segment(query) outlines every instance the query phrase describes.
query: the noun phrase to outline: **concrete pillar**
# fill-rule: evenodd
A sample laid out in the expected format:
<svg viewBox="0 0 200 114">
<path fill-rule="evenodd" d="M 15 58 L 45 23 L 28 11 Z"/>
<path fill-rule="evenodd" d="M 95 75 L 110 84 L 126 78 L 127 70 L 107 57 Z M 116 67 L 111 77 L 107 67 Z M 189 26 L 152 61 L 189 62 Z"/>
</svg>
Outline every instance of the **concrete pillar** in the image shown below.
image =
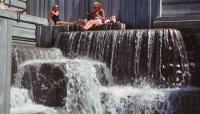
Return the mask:
<svg viewBox="0 0 200 114">
<path fill-rule="evenodd" d="M 4 0 L 0 0 L 0 9 L 5 9 L 4 4 Z"/>
<path fill-rule="evenodd" d="M 162 0 L 159 0 L 159 6 L 158 4 L 159 12 L 159 17 L 163 16 L 162 15 Z"/>
<path fill-rule="evenodd" d="M 0 45 L 0 113 L 3 114 L 9 114 L 10 106 L 10 84 L 11 66 L 11 39 L 8 34 L 8 25 L 9 25 L 7 20 L 3 19 L 0 18 L 0 40 L 1 38 Z"/>
</svg>

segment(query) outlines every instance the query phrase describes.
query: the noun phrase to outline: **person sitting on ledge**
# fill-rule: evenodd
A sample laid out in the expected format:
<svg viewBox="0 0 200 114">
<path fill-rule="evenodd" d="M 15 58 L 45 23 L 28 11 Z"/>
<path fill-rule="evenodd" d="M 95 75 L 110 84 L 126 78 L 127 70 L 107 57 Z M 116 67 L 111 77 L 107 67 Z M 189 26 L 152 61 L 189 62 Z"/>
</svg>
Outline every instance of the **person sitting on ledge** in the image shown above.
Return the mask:
<svg viewBox="0 0 200 114">
<path fill-rule="evenodd" d="M 82 28 L 84 31 L 89 29 L 93 27 L 94 26 L 101 26 L 102 25 L 104 20 L 105 20 L 105 12 L 103 8 L 102 4 L 98 3 L 100 2 L 95 2 L 94 4 L 94 8 L 93 12 L 89 15 L 89 21 L 87 22 L 86 23 L 83 27 L 82 25 Z"/>
<path fill-rule="evenodd" d="M 117 22 L 116 16 L 112 15 L 114 16 L 112 16 L 108 19 L 105 20 L 104 23 L 107 24 L 111 25 Z"/>
<path fill-rule="evenodd" d="M 51 18 L 53 21 L 55 26 L 56 25 L 73 25 L 76 23 L 74 22 L 66 22 L 59 19 L 59 16 L 58 5 L 53 5 L 52 10 L 50 12 L 48 20 L 48 22 L 49 26 L 51 23 Z"/>
</svg>

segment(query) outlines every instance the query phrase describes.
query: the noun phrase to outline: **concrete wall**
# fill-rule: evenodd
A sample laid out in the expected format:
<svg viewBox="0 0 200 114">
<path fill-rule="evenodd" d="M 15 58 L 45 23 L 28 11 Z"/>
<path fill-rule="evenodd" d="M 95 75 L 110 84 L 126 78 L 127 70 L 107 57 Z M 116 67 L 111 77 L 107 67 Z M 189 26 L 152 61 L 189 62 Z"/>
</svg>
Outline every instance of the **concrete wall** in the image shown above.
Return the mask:
<svg viewBox="0 0 200 114">
<path fill-rule="evenodd" d="M 152 25 L 153 20 L 154 21 L 155 17 L 159 16 L 160 6 L 159 8 L 160 3 L 160 0 L 97 0 L 100 1 L 104 6 L 107 18 L 108 18 L 113 15 L 116 15 L 117 19 L 122 22 L 126 24 L 128 28 L 150 28 Z M 48 14 L 53 4 L 57 4 L 59 5 L 60 13 L 60 17 L 62 20 L 69 21 L 76 21 L 81 18 L 87 18 L 87 11 L 88 13 L 92 9 L 94 0 L 28 0 L 27 2 L 28 14 L 45 18 L 49 17 L 48 16 Z"/>
<path fill-rule="evenodd" d="M 11 7 L 19 9 L 26 9 L 26 0 L 3 0 L 5 1 L 5 5 L 9 7 Z"/>
<path fill-rule="evenodd" d="M 191 81 L 191 85 L 200 87 L 200 76 L 199 78 L 200 70 L 200 58 L 199 60 L 200 54 L 200 1 L 198 0 L 163 0 L 162 7 L 163 7 L 162 10 L 163 10 L 162 17 L 156 19 L 156 20 L 154 23 L 154 27 L 157 28 L 175 28 L 181 31 L 182 34 L 184 39 L 188 55 L 189 62 L 190 62 Z"/>
<path fill-rule="evenodd" d="M 20 44 L 32 46 L 35 46 L 35 33 L 36 25 L 47 25 L 47 20 L 42 18 L 37 17 L 19 13 L 20 12 L 13 11 L 13 9 L 0 9 L 0 40 L 1 38 L 0 45 L 0 114 L 9 114 L 10 104 L 10 86 L 11 78 L 10 80 L 11 74 L 11 45 L 14 44 Z"/>
<path fill-rule="evenodd" d="M 27 44 L 35 46 L 35 40 L 36 42 L 35 35 L 36 25 L 47 25 L 47 20 L 42 18 L 37 17 L 25 14 L 21 14 L 17 12 L 9 10 L 0 10 L 0 18 L 5 18 L 3 19 L 9 20 L 10 27 L 8 29 L 10 30 L 9 34 L 11 35 L 12 43 L 23 44 Z"/>
<path fill-rule="evenodd" d="M 39 17 L 46 18 L 48 17 L 48 14 L 51 8 L 54 3 L 54 0 L 28 0 L 27 3 L 27 13 L 31 15 Z"/>
<path fill-rule="evenodd" d="M 0 0 L 1 3 L 3 3 L 3 7 L 0 8 L 1 10 L 3 8 L 4 9 L 17 10 L 15 11 L 25 9 L 27 8 L 26 5 L 27 0 Z M 2 7 L 2 4 L 1 5 Z"/>
<path fill-rule="evenodd" d="M 30 45 L 35 46 L 35 33 L 36 25 L 47 25 L 47 20 L 42 18 L 36 17 L 31 15 L 27 15 L 25 11 L 25 13 L 21 13 L 18 11 L 20 11 L 27 8 L 26 4 L 27 0 L 1 0 L 1 5 L 3 5 L 1 9 L 0 7 L 0 18 L 5 18 L 3 19 L 9 20 L 9 25 L 8 30 L 10 30 L 9 34 L 11 35 L 12 43 L 13 44 L 21 44 L 25 45 L 26 44 Z"/>
<path fill-rule="evenodd" d="M 196 14 L 200 14 L 200 0 L 163 0 L 162 4 L 163 6 L 163 12 L 162 16 L 174 16 L 181 15 Z"/>
<path fill-rule="evenodd" d="M 35 33 L 36 27 L 34 24 L 26 23 L 22 22 L 10 21 L 11 25 L 10 27 L 11 31 L 10 33 L 12 36 L 12 44 L 27 44 L 35 46 L 35 41 L 36 41 L 35 37 Z"/>
<path fill-rule="evenodd" d="M 1 38 L 0 45 L 0 77 L 0 110 L 1 114 L 9 114 L 10 102 L 9 98 L 10 90 L 10 84 L 11 66 L 11 39 L 9 37 L 9 30 L 7 29 L 9 25 L 8 20 L 0 18 L 0 40 Z"/>
</svg>

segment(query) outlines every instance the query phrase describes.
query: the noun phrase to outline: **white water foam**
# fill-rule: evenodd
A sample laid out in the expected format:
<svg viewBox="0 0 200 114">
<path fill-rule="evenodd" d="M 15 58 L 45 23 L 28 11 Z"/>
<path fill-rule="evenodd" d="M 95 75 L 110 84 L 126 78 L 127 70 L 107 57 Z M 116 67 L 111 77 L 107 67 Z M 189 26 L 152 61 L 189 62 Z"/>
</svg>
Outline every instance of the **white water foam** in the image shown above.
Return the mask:
<svg viewBox="0 0 200 114">
<path fill-rule="evenodd" d="M 66 109 L 69 114 L 102 114 L 101 99 L 99 91 L 100 85 L 100 84 L 97 77 L 96 76 L 96 70 L 94 66 L 86 61 L 74 60 L 76 61 L 72 64 L 66 64 L 66 68 L 67 72 L 66 76 L 69 78 L 67 92 L 68 94 L 65 100 L 66 100 Z"/>
<path fill-rule="evenodd" d="M 30 64 L 32 65 L 36 64 L 51 63 L 55 64 L 58 63 L 65 63 L 66 72 L 65 76 L 69 78 L 67 88 L 67 95 L 65 99 L 64 99 L 66 103 L 64 108 L 68 114 L 130 114 L 128 113 L 135 114 L 153 114 L 156 112 L 161 113 L 161 112 L 165 114 L 166 110 L 163 107 L 168 98 L 169 92 L 178 88 L 170 89 L 159 89 L 153 88 L 147 85 L 143 87 L 135 87 L 127 85 L 125 86 L 113 85 L 105 86 L 101 85 L 99 78 L 98 80 L 97 71 L 95 65 L 99 66 L 103 66 L 106 72 L 104 72 L 107 77 L 112 77 L 109 72 L 109 71 L 105 66 L 105 64 L 95 61 L 88 60 L 82 59 L 73 59 L 75 60 L 67 59 L 61 59 L 59 60 L 39 60 L 27 61 L 19 66 L 23 67 Z M 33 103 L 28 94 L 27 89 L 11 88 L 11 114 L 35 114 L 39 113 L 46 114 L 60 114 L 56 109 Z"/>
<path fill-rule="evenodd" d="M 28 94 L 28 90 L 24 89 L 23 89 L 12 87 L 11 90 L 11 108 L 10 113 L 13 114 L 60 114 L 53 108 L 52 108 L 45 106 L 37 104 L 36 104 L 33 102 L 32 101 Z"/>
</svg>

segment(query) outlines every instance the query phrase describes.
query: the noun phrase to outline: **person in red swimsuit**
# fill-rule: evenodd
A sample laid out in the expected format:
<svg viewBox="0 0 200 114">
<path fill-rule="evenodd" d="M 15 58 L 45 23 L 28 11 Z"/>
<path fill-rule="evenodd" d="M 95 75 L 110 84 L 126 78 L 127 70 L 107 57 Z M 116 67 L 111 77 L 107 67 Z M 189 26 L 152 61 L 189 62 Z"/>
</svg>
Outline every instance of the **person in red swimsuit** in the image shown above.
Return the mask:
<svg viewBox="0 0 200 114">
<path fill-rule="evenodd" d="M 76 23 L 74 22 L 66 22 L 59 19 L 59 16 L 58 5 L 53 5 L 52 10 L 50 11 L 48 20 L 49 26 L 51 23 L 51 18 L 53 21 L 55 26 L 56 25 L 72 25 Z"/>
<path fill-rule="evenodd" d="M 102 25 L 104 20 L 105 20 L 105 12 L 103 8 L 102 4 L 98 3 L 100 2 L 95 2 L 94 5 L 94 9 L 92 13 L 91 13 L 89 17 L 89 21 L 87 22 L 86 22 L 85 26 L 82 27 L 83 30 L 87 30 L 93 27 L 94 26 L 98 26 Z"/>
</svg>

